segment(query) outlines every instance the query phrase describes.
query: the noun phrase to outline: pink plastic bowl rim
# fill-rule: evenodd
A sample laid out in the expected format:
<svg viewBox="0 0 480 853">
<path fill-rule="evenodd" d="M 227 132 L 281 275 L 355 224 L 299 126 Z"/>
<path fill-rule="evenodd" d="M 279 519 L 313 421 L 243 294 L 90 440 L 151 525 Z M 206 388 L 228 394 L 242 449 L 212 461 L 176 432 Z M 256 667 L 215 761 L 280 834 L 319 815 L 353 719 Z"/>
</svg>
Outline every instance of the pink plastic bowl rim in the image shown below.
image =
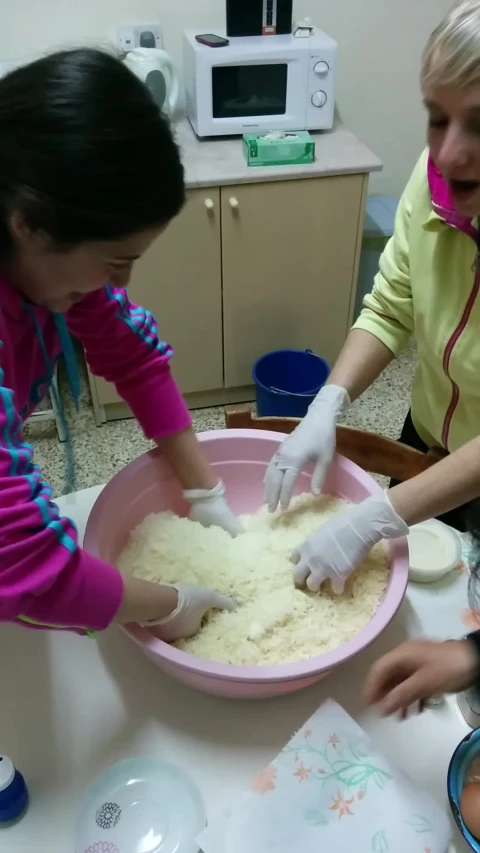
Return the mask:
<svg viewBox="0 0 480 853">
<path fill-rule="evenodd" d="M 179 650 L 152 636 L 149 631 L 138 625 L 129 625 L 123 630 L 151 656 L 160 658 L 172 665 L 196 674 L 224 680 L 239 682 L 277 682 L 300 679 L 328 671 L 349 660 L 376 640 L 393 619 L 402 603 L 408 583 L 409 561 L 407 538 L 388 542 L 391 561 L 391 574 L 384 597 L 371 621 L 352 638 L 330 652 L 300 661 L 272 666 L 245 666 L 209 661 Z M 96 501 L 89 520 L 84 544 L 87 549 L 90 541 L 96 541 L 97 519 L 101 519 L 104 508 L 108 503 L 111 490 L 121 488 L 145 455 L 143 454 L 120 471 L 105 487 Z M 227 439 L 249 437 L 254 433 L 258 441 L 275 439 L 280 443 L 286 435 L 272 431 L 235 429 L 210 431 L 197 434 L 201 442 L 220 441 Z M 345 457 L 341 457 L 344 471 L 350 474 L 372 494 L 382 492 L 381 488 L 370 475 Z"/>
</svg>

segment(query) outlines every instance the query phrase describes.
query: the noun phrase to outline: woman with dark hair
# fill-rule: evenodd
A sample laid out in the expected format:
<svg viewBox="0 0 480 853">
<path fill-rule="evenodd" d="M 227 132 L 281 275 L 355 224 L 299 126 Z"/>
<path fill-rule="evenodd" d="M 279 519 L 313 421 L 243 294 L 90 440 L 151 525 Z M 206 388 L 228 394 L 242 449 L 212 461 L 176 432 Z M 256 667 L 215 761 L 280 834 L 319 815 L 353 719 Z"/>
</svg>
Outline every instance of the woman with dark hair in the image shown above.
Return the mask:
<svg viewBox="0 0 480 853">
<path fill-rule="evenodd" d="M 234 607 L 232 600 L 211 590 L 187 586 L 164 587 L 134 579 L 123 580 L 116 568 L 86 553 L 78 546 L 76 529 L 69 519 L 61 517 L 22 434 L 22 424 L 48 390 L 60 352 L 72 355 L 70 333 L 83 343 L 91 372 L 112 382 L 134 413 L 148 438 L 156 440 L 181 482 L 192 508 L 190 517 L 206 526 L 219 525 L 235 536 L 242 528 L 224 500 L 224 486 L 218 482 L 193 432 L 188 410 L 169 370 L 172 348 L 159 340 L 153 315 L 129 302 L 125 289 L 134 263 L 181 210 L 185 199 L 183 168 L 171 131 L 142 82 L 112 56 L 96 50 L 75 50 L 52 55 L 18 69 L 0 81 L 0 621 L 12 621 L 38 628 L 69 629 L 82 633 L 104 629 L 113 621 L 155 625 L 155 633 L 167 642 L 195 633 L 208 609 Z"/>
</svg>

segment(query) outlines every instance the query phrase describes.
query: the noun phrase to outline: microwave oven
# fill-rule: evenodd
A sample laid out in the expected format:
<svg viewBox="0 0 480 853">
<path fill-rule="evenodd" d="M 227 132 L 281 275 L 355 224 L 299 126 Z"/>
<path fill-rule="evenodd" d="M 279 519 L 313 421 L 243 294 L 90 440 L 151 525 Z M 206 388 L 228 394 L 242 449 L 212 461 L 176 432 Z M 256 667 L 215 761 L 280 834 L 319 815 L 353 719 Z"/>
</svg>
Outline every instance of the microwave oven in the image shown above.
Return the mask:
<svg viewBox="0 0 480 853">
<path fill-rule="evenodd" d="M 203 45 L 195 39 L 202 31 L 186 31 L 184 37 L 184 74 L 187 114 L 193 128 L 198 137 L 232 135 L 258 131 L 328 130 L 333 127 L 338 44 L 319 29 L 314 29 L 309 37 L 299 38 L 289 35 L 244 37 L 231 39 L 227 46 L 214 48 Z"/>
</svg>

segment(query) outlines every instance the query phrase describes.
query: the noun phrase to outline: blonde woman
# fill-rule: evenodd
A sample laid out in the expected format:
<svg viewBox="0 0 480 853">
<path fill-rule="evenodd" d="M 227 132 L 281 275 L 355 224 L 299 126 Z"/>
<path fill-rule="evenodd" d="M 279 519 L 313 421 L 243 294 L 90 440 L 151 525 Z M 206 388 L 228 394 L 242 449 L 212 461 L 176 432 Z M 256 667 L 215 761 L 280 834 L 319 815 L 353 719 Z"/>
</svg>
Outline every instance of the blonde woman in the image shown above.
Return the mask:
<svg viewBox="0 0 480 853">
<path fill-rule="evenodd" d="M 315 462 L 312 490 L 319 493 L 334 454 L 336 419 L 365 391 L 415 334 L 419 360 L 412 391 L 411 408 L 401 439 L 421 449 L 440 448 L 448 455 L 430 470 L 346 510 L 299 545 L 294 555 L 296 581 L 315 591 L 328 579 L 337 593 L 377 541 L 404 536 L 412 524 L 457 510 L 444 519 L 464 530 L 467 523 L 466 505 L 480 495 L 480 241 L 478 223 L 480 212 L 480 0 L 468 0 L 455 6 L 430 37 L 423 56 L 421 85 L 428 121 L 428 150 L 422 154 L 400 202 L 394 234 L 383 255 L 371 295 L 366 297 L 364 310 L 348 338 L 325 389 L 321 391 L 301 425 L 286 439 L 271 463 L 266 478 L 266 499 L 271 510 L 288 507 L 297 475 L 309 460 Z M 367 685 L 368 701 L 379 702 L 388 714 L 437 692 L 461 690 L 480 677 L 480 641 L 475 633 L 469 640 L 445 644 L 413 643 L 399 648 L 378 664 Z"/>
</svg>

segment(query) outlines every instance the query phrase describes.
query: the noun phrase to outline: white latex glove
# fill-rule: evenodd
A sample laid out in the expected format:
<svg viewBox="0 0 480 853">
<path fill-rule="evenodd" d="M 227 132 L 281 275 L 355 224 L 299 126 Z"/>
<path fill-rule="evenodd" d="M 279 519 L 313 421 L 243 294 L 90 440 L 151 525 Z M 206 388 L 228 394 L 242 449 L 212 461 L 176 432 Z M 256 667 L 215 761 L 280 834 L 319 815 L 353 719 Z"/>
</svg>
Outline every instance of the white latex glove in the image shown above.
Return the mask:
<svg viewBox="0 0 480 853">
<path fill-rule="evenodd" d="M 230 509 L 225 499 L 225 487 L 220 480 L 216 487 L 211 490 L 185 490 L 183 494 L 185 499 L 190 503 L 192 508 L 189 515 L 190 520 L 198 522 L 205 527 L 217 526 L 227 531 L 233 538 L 244 532 L 241 522 Z"/>
<path fill-rule="evenodd" d="M 279 503 L 283 510 L 287 509 L 291 500 L 297 478 L 309 461 L 316 461 L 311 483 L 312 494 L 320 494 L 335 452 L 337 417 L 347 411 L 351 401 L 346 390 L 340 386 L 330 385 L 323 388 L 310 406 L 306 416 L 290 436 L 285 439 L 270 463 L 265 479 L 265 500 L 270 512 L 275 512 Z"/>
<path fill-rule="evenodd" d="M 292 554 L 292 561 L 296 563 L 294 571 L 295 582 L 300 586 L 306 585 L 312 591 L 318 591 L 325 580 L 330 579 L 333 591 L 338 594 L 342 594 L 347 579 L 366 557 L 374 545 L 384 539 L 392 539 L 406 536 L 409 531 L 408 526 L 395 512 L 386 492 L 379 495 L 375 495 L 328 520 L 321 528 L 305 540 Z"/>
<path fill-rule="evenodd" d="M 231 597 L 219 593 L 214 590 L 189 584 L 179 584 L 172 587 L 178 591 L 178 604 L 176 610 L 168 616 L 161 620 L 145 623 L 143 627 L 152 628 L 155 636 L 169 643 L 190 637 L 197 633 L 204 617 L 209 610 L 214 609 L 233 611 L 236 607 L 236 603 Z"/>
</svg>

